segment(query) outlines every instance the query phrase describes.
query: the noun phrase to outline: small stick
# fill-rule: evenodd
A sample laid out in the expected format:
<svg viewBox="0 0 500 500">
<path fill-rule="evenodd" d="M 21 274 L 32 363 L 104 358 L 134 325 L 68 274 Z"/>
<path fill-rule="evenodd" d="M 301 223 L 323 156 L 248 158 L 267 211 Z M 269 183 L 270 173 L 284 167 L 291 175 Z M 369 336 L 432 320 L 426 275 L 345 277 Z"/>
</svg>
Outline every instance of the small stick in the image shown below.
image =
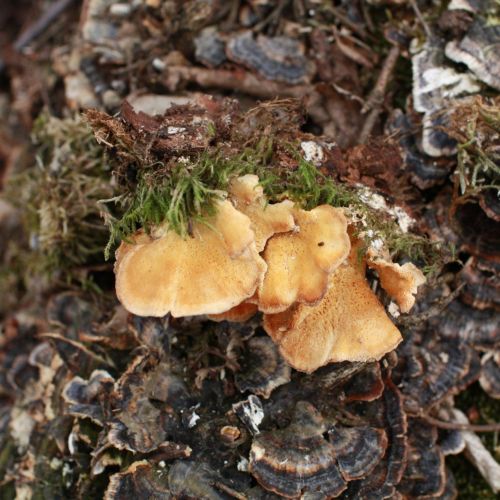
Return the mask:
<svg viewBox="0 0 500 500">
<path fill-rule="evenodd" d="M 410 3 L 419 21 L 423 27 L 426 34 L 428 39 L 430 39 L 432 35 L 430 29 L 428 25 L 424 19 L 422 14 L 415 0 L 410 0 Z"/>
<path fill-rule="evenodd" d="M 240 0 L 232 0 L 232 1 L 229 5 L 229 13 L 228 18 L 224 21 L 223 26 L 225 30 L 229 31 L 233 29 L 236 24 L 238 16 L 240 5 Z"/>
<path fill-rule="evenodd" d="M 240 493 L 221 482 L 217 481 L 214 484 L 215 487 L 225 493 L 238 500 L 248 500 L 248 497 Z"/>
<path fill-rule="evenodd" d="M 359 143 L 364 143 L 370 134 L 380 113 L 386 88 L 395 66 L 400 53 L 399 47 L 393 46 L 390 51 L 385 60 L 377 81 L 374 88 L 362 109 L 362 113 L 366 113 L 367 111 L 371 110 L 363 126 L 360 136 Z"/>
<path fill-rule="evenodd" d="M 475 432 L 496 432 L 500 431 L 500 423 L 490 424 L 480 424 L 480 425 L 464 423 L 454 422 L 445 422 L 435 418 L 428 415 L 421 415 L 421 417 L 429 423 L 439 428 L 451 430 L 461 430 Z"/>
<path fill-rule="evenodd" d="M 271 23 L 279 21 L 281 17 L 281 13 L 288 4 L 290 0 L 279 0 L 278 4 L 274 10 L 265 18 L 260 22 L 253 27 L 252 31 L 257 33 L 261 31 Z"/>
<path fill-rule="evenodd" d="M 339 19 L 340 22 L 346 26 L 359 35 L 362 39 L 373 38 L 361 26 L 349 20 L 347 16 L 334 6 L 329 6 L 325 8 L 331 12 L 333 16 Z"/>
<path fill-rule="evenodd" d="M 211 69 L 198 67 L 176 66 L 168 66 L 162 74 L 163 83 L 168 87 L 170 91 L 175 91 L 184 83 L 194 83 L 203 88 L 213 88 L 231 90 L 236 90 L 253 96 L 267 99 L 271 99 L 280 96 L 301 98 L 305 96 L 311 97 L 318 93 L 312 84 L 302 84 L 290 85 L 279 82 L 268 80 L 258 77 L 255 73 L 239 69 L 234 71 L 225 69 Z"/>
<path fill-rule="evenodd" d="M 382 103 L 386 88 L 393 71 L 399 55 L 399 47 L 393 46 L 389 52 L 385 60 L 377 81 L 374 88 L 362 109 L 362 113 L 366 113 L 367 111 L 377 109 Z"/>
<path fill-rule="evenodd" d="M 368 9 L 369 9 L 367 4 L 366 2 L 362 2 L 361 4 L 362 12 L 364 20 L 369 32 L 371 33 L 375 32 L 375 26 L 372 19 Z"/>
</svg>

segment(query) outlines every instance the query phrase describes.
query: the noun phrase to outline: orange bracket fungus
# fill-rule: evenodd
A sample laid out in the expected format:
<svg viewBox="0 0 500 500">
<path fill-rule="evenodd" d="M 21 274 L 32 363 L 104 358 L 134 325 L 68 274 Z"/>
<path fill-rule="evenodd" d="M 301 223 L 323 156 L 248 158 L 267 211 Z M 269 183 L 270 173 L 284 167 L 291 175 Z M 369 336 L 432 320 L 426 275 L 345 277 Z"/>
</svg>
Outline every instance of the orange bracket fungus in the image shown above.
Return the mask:
<svg viewBox="0 0 500 500">
<path fill-rule="evenodd" d="M 287 200 L 274 204 L 268 204 L 257 175 L 248 174 L 234 179 L 230 183 L 229 192 L 230 198 L 236 208 L 250 219 L 251 227 L 255 235 L 255 243 L 258 253 L 263 251 L 267 242 L 274 234 L 288 232 L 296 228 L 293 213 L 293 203 Z M 225 320 L 237 322 L 243 322 L 251 318 L 258 311 L 257 297 L 253 297 L 246 301 L 223 313 L 209 316 L 213 321 L 221 321 Z"/>
<path fill-rule="evenodd" d="M 415 303 L 415 296 L 419 286 L 424 284 L 426 280 L 421 270 L 416 267 L 413 263 L 407 263 L 400 265 L 389 260 L 383 257 L 373 256 L 373 258 L 368 251 L 368 256 L 367 263 L 370 268 L 376 270 L 379 276 L 381 285 L 388 295 L 396 301 L 402 313 L 408 313 Z"/>
<path fill-rule="evenodd" d="M 257 313 L 258 309 L 256 304 L 246 301 L 238 305 L 225 312 L 218 314 L 212 314 L 208 315 L 209 319 L 219 322 L 220 321 L 243 322 L 248 320 Z"/>
<path fill-rule="evenodd" d="M 402 339 L 400 332 L 388 317 L 382 305 L 370 288 L 364 276 L 364 266 L 357 262 L 356 252 L 352 251 L 347 265 L 340 266 L 330 277 L 330 285 L 326 294 L 319 304 L 312 306 L 298 303 L 283 313 L 264 316 L 264 328 L 278 345 L 283 356 L 291 366 L 301 371 L 311 372 L 330 362 L 351 361 L 370 361 L 379 359 L 388 352 L 396 348 Z"/>
<path fill-rule="evenodd" d="M 237 209 L 249 217 L 252 223 L 251 227 L 255 234 L 255 239 L 257 251 L 261 252 L 264 250 L 267 240 L 276 233 L 281 233 L 290 231 L 295 228 L 295 223 L 292 211 L 293 207 L 293 203 L 287 200 L 274 204 L 268 204 L 261 185 L 259 185 L 259 178 L 255 175 L 250 174 L 234 179 L 231 183 L 229 190 L 231 200 Z"/>
<path fill-rule="evenodd" d="M 310 211 L 294 210 L 294 216 L 297 227 L 295 231 L 276 235 L 270 239 L 263 253 L 264 259 L 268 265 L 268 270 L 260 287 L 258 296 L 259 310 L 265 313 L 279 313 L 284 311 L 295 303 L 315 304 L 322 299 L 327 290 L 329 276 L 346 258 L 350 250 L 350 242 L 347 232 L 347 221 L 342 210 L 328 205 L 321 205 Z"/>
<path fill-rule="evenodd" d="M 365 278 L 366 264 L 378 272 L 382 286 L 405 313 L 413 306 L 418 286 L 426 281 L 419 268 L 410 263 L 402 265 L 393 263 L 389 257 L 369 250 L 364 264 L 358 259 L 358 244 L 351 245 L 347 221 L 343 209 L 323 204 L 309 211 L 296 207 L 289 199 L 270 205 L 257 176 L 249 174 L 230 180 L 227 199 L 216 202 L 216 213 L 205 222 L 197 221 L 192 224 L 190 235 L 183 237 L 164 226 L 157 227 L 149 234 L 139 230 L 132 238 L 132 242 L 123 242 L 118 250 L 115 268 L 117 296 L 127 310 L 141 316 L 163 316 L 169 313 L 174 317 L 204 315 L 215 321 L 246 321 L 259 311 L 264 313 L 263 326 L 288 364 L 299 371 L 311 372 L 328 363 L 346 361 L 364 362 L 378 360 L 401 342 L 401 333 L 391 321 Z"/>
<path fill-rule="evenodd" d="M 195 222 L 192 228 L 192 236 L 184 238 L 171 230 L 164 231 L 158 230 L 150 238 L 143 235 L 133 244 L 123 242 L 118 250 L 115 268 L 117 296 L 127 310 L 141 316 L 163 316 L 170 312 L 175 317 L 222 313 L 252 296 L 260 283 L 266 269 L 266 264 L 256 251 L 254 235 L 249 217 L 236 210 L 228 200 L 218 202 L 216 215 L 205 223 Z"/>
</svg>

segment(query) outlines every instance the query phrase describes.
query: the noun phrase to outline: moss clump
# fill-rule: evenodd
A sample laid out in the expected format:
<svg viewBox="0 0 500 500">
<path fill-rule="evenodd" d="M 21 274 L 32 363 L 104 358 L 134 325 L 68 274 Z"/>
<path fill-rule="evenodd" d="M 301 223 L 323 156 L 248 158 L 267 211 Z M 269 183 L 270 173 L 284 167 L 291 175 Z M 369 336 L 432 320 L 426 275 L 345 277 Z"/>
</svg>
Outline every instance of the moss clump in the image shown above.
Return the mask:
<svg viewBox="0 0 500 500">
<path fill-rule="evenodd" d="M 36 164 L 31 168 L 11 179 L 6 190 L 6 197 L 22 211 L 26 232 L 29 236 L 30 256 L 27 271 L 43 274 L 50 277 L 70 277 L 78 267 L 102 263 L 102 252 L 107 240 L 107 232 L 102 223 L 100 199 L 112 197 L 115 193 L 110 180 L 111 174 L 104 149 L 95 141 L 89 126 L 78 117 L 60 119 L 43 113 L 38 119 L 33 130 L 33 140 L 37 149 Z"/>
<path fill-rule="evenodd" d="M 457 165 L 456 175 L 460 196 L 474 197 L 484 190 L 493 189 L 500 193 L 500 156 L 498 151 L 497 138 L 500 131 L 500 102 L 497 98 L 491 105 L 481 98 L 478 98 L 471 103 L 457 107 L 452 116 L 450 134 L 458 142 Z"/>
<path fill-rule="evenodd" d="M 187 235 L 192 220 L 202 220 L 205 215 L 213 213 L 213 201 L 223 195 L 231 178 L 250 173 L 258 175 L 269 201 L 275 202 L 288 198 L 307 210 L 323 204 L 347 208 L 360 223 L 356 225 L 359 234 L 368 245 L 374 238 L 381 238 L 395 256 L 405 256 L 420 262 L 427 273 L 436 270 L 442 262 L 443 250 L 438 244 L 430 242 L 427 238 L 402 231 L 396 222 L 385 214 L 371 208 L 363 202 L 357 190 L 323 175 L 315 166 L 301 158 L 296 151 L 297 147 L 289 146 L 291 156 L 295 159 L 296 167 L 287 169 L 272 168 L 272 139 L 263 139 L 253 148 L 248 148 L 241 154 L 227 157 L 220 152 L 202 154 L 195 159 L 168 165 L 156 165 L 152 168 L 143 168 L 138 173 L 136 189 L 110 201 L 119 202 L 124 210 L 122 218 L 108 218 L 110 237 L 106 250 L 106 260 L 113 246 L 121 239 L 125 239 L 139 228 L 149 231 L 152 226 L 165 222 L 181 235 Z"/>
<path fill-rule="evenodd" d="M 321 204 L 329 204 L 335 207 L 346 207 L 351 214 L 353 220 L 358 221 L 356 225 L 356 236 L 361 238 L 365 244 L 362 250 L 366 249 L 374 239 L 381 239 L 394 257 L 406 257 L 421 263 L 426 274 L 431 274 L 437 271 L 443 262 L 446 253 L 452 254 L 452 249 L 443 246 L 437 242 L 432 242 L 425 237 L 403 231 L 394 219 L 364 203 L 358 190 L 337 182 L 331 178 L 325 176 L 311 164 L 300 157 L 297 170 L 285 172 L 285 178 L 270 186 L 276 191 L 268 194 L 279 198 L 284 195 L 305 208 L 310 209 Z M 276 194 L 286 185 L 286 190 L 282 195 Z"/>
</svg>

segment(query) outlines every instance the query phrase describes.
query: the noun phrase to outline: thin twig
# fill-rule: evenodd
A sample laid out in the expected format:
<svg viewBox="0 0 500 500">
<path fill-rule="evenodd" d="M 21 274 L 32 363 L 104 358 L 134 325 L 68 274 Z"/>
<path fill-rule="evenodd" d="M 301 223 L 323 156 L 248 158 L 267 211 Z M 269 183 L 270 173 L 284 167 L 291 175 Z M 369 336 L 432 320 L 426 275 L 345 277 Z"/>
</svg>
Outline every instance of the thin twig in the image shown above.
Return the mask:
<svg viewBox="0 0 500 500">
<path fill-rule="evenodd" d="M 424 19 L 422 14 L 415 0 L 410 0 L 410 3 L 419 21 L 423 27 L 428 39 L 432 38 L 431 37 L 431 31 L 428 25 Z"/>
<path fill-rule="evenodd" d="M 340 10 L 333 6 L 328 5 L 325 9 L 332 13 L 333 16 L 339 19 L 339 21 L 350 29 L 364 39 L 373 38 L 372 36 L 367 33 L 365 29 L 364 29 L 359 25 L 353 22 L 348 18 L 346 14 L 342 13 Z"/>
<path fill-rule="evenodd" d="M 163 83 L 172 91 L 176 91 L 183 83 L 194 83 L 203 88 L 213 88 L 231 90 L 236 90 L 257 97 L 269 99 L 277 97 L 292 97 L 301 98 L 305 96 L 310 98 L 318 94 L 313 85 L 307 84 L 303 84 L 291 85 L 279 82 L 268 80 L 258 77 L 255 73 L 239 69 L 234 71 L 225 69 L 211 69 L 198 67 L 176 66 L 170 66 L 162 73 Z"/>
<path fill-rule="evenodd" d="M 226 4 L 224 10 L 225 10 L 224 15 L 228 12 L 227 19 L 222 23 L 223 31 L 229 31 L 233 30 L 235 25 L 236 25 L 240 8 L 240 0 L 232 0 Z M 220 18 L 224 17 L 222 15 L 217 17 Z"/>
<path fill-rule="evenodd" d="M 333 82 L 329 84 L 340 94 L 346 97 L 351 100 L 353 100 L 357 102 L 362 105 L 366 104 L 365 103 L 365 102 L 362 98 L 337 84 Z"/>
<path fill-rule="evenodd" d="M 240 493 L 221 482 L 218 481 L 214 483 L 215 487 L 225 493 L 238 500 L 248 500 L 248 497 L 243 494 Z"/>
<path fill-rule="evenodd" d="M 488 424 L 468 424 L 456 422 L 445 422 L 435 418 L 428 415 L 418 415 L 429 423 L 439 428 L 453 430 L 461 430 L 475 432 L 496 432 L 500 431 L 500 423 Z"/>
<path fill-rule="evenodd" d="M 379 108 L 382 104 L 386 88 L 393 71 L 399 55 L 399 47 L 393 45 L 386 58 L 374 88 L 362 109 L 362 113 Z"/>
<path fill-rule="evenodd" d="M 400 317 L 397 322 L 397 325 L 401 327 L 408 328 L 422 323 L 444 312 L 450 303 L 458 297 L 466 283 L 462 283 L 446 297 L 430 305 L 424 312 L 406 316 Z"/>
<path fill-rule="evenodd" d="M 367 2 L 361 2 L 361 5 L 363 18 L 370 34 L 375 32 L 375 26 L 370 14 L 369 9 Z"/>
<path fill-rule="evenodd" d="M 363 126 L 360 136 L 359 143 L 364 143 L 372 131 L 381 110 L 386 88 L 393 72 L 400 53 L 399 47 L 393 46 L 389 52 L 385 60 L 377 81 L 373 90 L 366 102 L 362 110 L 363 114 L 370 110 L 371 110 Z"/>
<path fill-rule="evenodd" d="M 256 33 L 263 31 L 263 29 L 272 23 L 278 22 L 280 20 L 282 12 L 288 4 L 290 0 L 279 0 L 278 4 L 274 10 L 265 18 L 260 22 L 253 27 L 252 31 Z"/>
</svg>

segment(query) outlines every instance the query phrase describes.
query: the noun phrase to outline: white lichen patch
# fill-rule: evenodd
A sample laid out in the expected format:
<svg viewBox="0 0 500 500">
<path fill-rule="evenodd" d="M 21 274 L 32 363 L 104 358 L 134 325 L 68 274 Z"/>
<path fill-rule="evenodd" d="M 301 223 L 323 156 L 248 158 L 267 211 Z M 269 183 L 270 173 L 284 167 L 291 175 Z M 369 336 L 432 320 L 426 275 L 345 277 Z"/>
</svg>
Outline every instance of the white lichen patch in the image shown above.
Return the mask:
<svg viewBox="0 0 500 500">
<path fill-rule="evenodd" d="M 391 209 L 392 214 L 396 217 L 398 224 L 402 231 L 406 233 L 415 224 L 415 220 L 409 216 L 407 212 L 401 207 L 396 206 Z"/>
<path fill-rule="evenodd" d="M 447 8 L 449 10 L 465 10 L 469 12 L 476 13 L 477 9 L 470 0 L 451 0 Z"/>
<path fill-rule="evenodd" d="M 16 484 L 16 500 L 31 500 L 33 495 L 32 489 L 31 488 L 29 484 Z"/>
<path fill-rule="evenodd" d="M 128 3 L 119 3 L 111 4 L 109 12 L 112 16 L 121 17 L 125 17 L 129 15 L 132 11 L 132 7 L 133 6 Z"/>
<path fill-rule="evenodd" d="M 448 363 L 449 359 L 449 355 L 447 353 L 443 352 L 442 352 L 438 354 L 443 363 Z"/>
<path fill-rule="evenodd" d="M 247 458 L 243 457 L 241 457 L 237 464 L 237 470 L 243 472 L 247 472 L 248 470 L 249 462 Z"/>
<path fill-rule="evenodd" d="M 392 317 L 396 318 L 400 316 L 400 310 L 397 304 L 396 303 L 391 301 L 387 308 L 387 309 L 389 313 Z"/>
<path fill-rule="evenodd" d="M 309 162 L 316 166 L 321 166 L 324 159 L 324 154 L 323 149 L 320 145 L 313 141 L 302 141 L 301 144 L 301 148 L 304 154 L 304 159 Z"/>
<path fill-rule="evenodd" d="M 258 430 L 259 425 L 261 424 L 264 418 L 264 412 L 262 408 L 256 405 L 252 405 L 250 406 L 245 408 L 245 412 L 247 415 L 249 419 L 253 424 L 253 427 Z"/>
<path fill-rule="evenodd" d="M 248 399 L 239 403 L 233 404 L 233 409 L 246 426 L 250 429 L 253 434 L 259 434 L 259 427 L 264 418 L 264 411 L 260 400 L 257 396 L 251 395 Z M 236 412 L 236 408 L 240 409 Z"/>
<path fill-rule="evenodd" d="M 78 436 L 76 432 L 73 431 L 69 434 L 67 442 L 68 446 L 68 449 L 71 455 L 74 455 L 78 450 L 77 441 L 78 443 Z"/>
<path fill-rule="evenodd" d="M 56 457 L 52 458 L 49 465 L 50 465 L 51 469 L 56 470 L 60 469 L 62 467 L 63 463 L 64 462 L 60 459 Z"/>
<path fill-rule="evenodd" d="M 173 135 L 187 131 L 185 127 L 168 126 L 167 129 L 167 134 L 169 135 Z"/>
<path fill-rule="evenodd" d="M 415 220 L 409 216 L 407 212 L 403 208 L 398 206 L 390 207 L 383 196 L 370 190 L 368 187 L 364 186 L 358 189 L 358 193 L 361 201 L 371 208 L 386 213 L 396 220 L 401 230 L 406 234 L 415 223 Z"/>
<path fill-rule="evenodd" d="M 384 247 L 384 242 L 382 238 L 379 237 L 374 239 L 370 242 L 370 248 L 377 252 L 381 251 Z"/>
<path fill-rule="evenodd" d="M 73 474 L 73 469 L 69 463 L 65 462 L 63 465 L 62 470 L 62 474 L 65 485 L 68 489 L 71 487 Z"/>
<path fill-rule="evenodd" d="M 12 437 L 17 444 L 19 452 L 24 454 L 24 450 L 28 447 L 31 434 L 35 425 L 35 420 L 25 411 L 15 407 L 12 411 L 10 429 Z"/>
<path fill-rule="evenodd" d="M 164 70 L 166 67 L 167 66 L 165 62 L 161 59 L 157 57 L 158 58 L 154 58 L 152 62 L 152 65 L 154 69 L 160 72 Z"/>
<path fill-rule="evenodd" d="M 188 428 L 190 428 L 190 429 L 196 426 L 197 422 L 200 420 L 200 416 L 194 411 L 193 411 L 189 418 L 188 424 Z"/>
</svg>

